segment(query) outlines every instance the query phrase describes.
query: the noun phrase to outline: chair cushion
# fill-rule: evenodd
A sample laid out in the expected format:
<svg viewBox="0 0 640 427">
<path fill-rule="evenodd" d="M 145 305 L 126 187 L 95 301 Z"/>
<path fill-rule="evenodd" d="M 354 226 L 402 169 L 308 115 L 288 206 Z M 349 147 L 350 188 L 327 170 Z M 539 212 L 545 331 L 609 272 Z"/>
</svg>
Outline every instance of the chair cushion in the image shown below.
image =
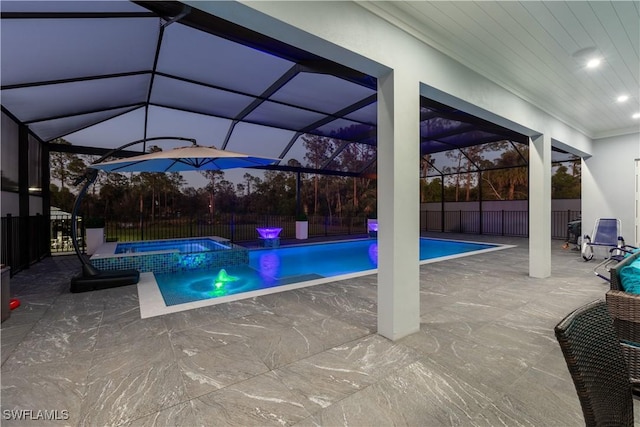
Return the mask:
<svg viewBox="0 0 640 427">
<path fill-rule="evenodd" d="M 640 294 L 640 259 L 638 259 L 629 265 L 624 267 L 619 271 L 619 275 L 622 288 L 626 292 L 634 294 Z"/>
<path fill-rule="evenodd" d="M 625 253 L 624 258 L 630 257 L 631 256 L 636 253 L 640 252 L 640 246 L 639 248 L 635 248 L 630 250 L 630 253 Z"/>
</svg>

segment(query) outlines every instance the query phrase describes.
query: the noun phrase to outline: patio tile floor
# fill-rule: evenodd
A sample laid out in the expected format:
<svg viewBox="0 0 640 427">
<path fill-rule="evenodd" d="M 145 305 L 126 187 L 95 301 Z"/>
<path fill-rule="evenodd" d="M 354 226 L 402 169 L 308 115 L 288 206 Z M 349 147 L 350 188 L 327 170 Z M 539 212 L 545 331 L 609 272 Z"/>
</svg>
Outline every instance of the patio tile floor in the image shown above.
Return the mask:
<svg viewBox="0 0 640 427">
<path fill-rule="evenodd" d="M 372 275 L 141 320 L 135 286 L 78 294 L 68 293 L 69 279 L 80 270 L 75 256 L 50 257 L 11 278 L 12 295 L 23 303 L 1 326 L 2 356 L 1 398 L 2 426 L 49 425 L 96 426 L 216 425 L 365 426 L 391 425 L 422 426 L 578 426 L 584 424 L 578 399 L 553 332 L 554 325 L 572 309 L 605 295 L 608 285 L 592 274 L 593 263 L 584 263 L 577 252 L 562 249 L 559 241 L 552 242 L 552 278 L 538 279 L 528 277 L 528 241 L 524 239 L 466 235 L 430 234 L 435 237 L 514 244 L 515 248 L 420 266 L 421 331 L 393 342 L 376 334 L 376 275 Z M 8 419 L 6 410 L 58 411 L 58 421 Z M 640 421 L 640 407 L 636 404 L 636 421 Z"/>
</svg>

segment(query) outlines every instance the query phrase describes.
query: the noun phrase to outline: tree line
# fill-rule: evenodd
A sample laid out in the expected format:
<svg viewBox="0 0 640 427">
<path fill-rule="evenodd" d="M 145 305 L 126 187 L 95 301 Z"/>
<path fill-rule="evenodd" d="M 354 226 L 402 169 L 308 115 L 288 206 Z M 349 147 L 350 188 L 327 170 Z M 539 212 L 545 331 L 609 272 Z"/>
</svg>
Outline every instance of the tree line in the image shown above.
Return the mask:
<svg viewBox="0 0 640 427">
<path fill-rule="evenodd" d="M 444 158 L 428 154 L 421 157 L 421 175 L 420 192 L 421 202 L 439 202 L 443 200 L 449 202 L 488 200 L 527 200 L 529 191 L 528 180 L 528 168 L 529 148 L 523 145 L 516 146 L 506 140 L 444 152 Z M 552 187 L 551 191 L 553 199 L 577 199 L 581 197 L 581 163 L 579 158 L 565 162 L 554 164 L 552 172 Z"/>
<path fill-rule="evenodd" d="M 142 214 L 151 220 L 181 216 L 213 215 L 224 213 L 251 213 L 284 215 L 367 216 L 375 215 L 376 203 L 376 180 L 371 177 L 346 177 L 301 173 L 299 213 L 296 197 L 297 187 L 297 173 L 273 170 L 247 171 L 240 182 L 232 182 L 226 179 L 224 171 L 202 171 L 208 182 L 203 188 L 191 187 L 180 173 L 100 173 L 95 183 L 89 190 L 83 201 L 82 211 L 86 215 L 110 218 Z M 305 166 L 317 168 L 326 163 L 340 170 L 353 170 L 369 162 L 375 155 L 375 147 L 353 144 L 343 147 L 339 156 L 334 156 L 333 152 L 337 145 L 334 139 L 316 136 L 304 136 L 303 141 L 306 152 L 303 163 L 295 159 L 288 160 L 288 166 Z M 78 190 L 72 183 L 84 173 L 88 164 L 95 160 L 92 156 L 50 151 L 50 173 L 59 185 L 51 183 L 51 204 L 65 210 L 71 210 Z M 149 148 L 150 153 L 161 149 L 155 146 Z M 55 143 L 70 144 L 62 139 Z"/>
<path fill-rule="evenodd" d="M 83 202 L 81 214 L 109 218 L 137 217 L 141 215 L 151 220 L 189 216 L 215 215 L 223 213 L 293 215 L 300 213 L 333 217 L 365 216 L 374 217 L 376 213 L 377 180 L 374 174 L 363 174 L 357 177 L 346 177 L 301 173 L 299 212 L 296 197 L 297 173 L 275 170 L 255 171 L 247 170 L 241 182 L 232 182 L 225 178 L 225 171 L 204 171 L 200 173 L 207 178 L 207 184 L 201 188 L 191 187 L 180 173 L 100 173 L 96 182 L 89 190 Z M 420 198 L 422 202 L 458 201 L 526 199 L 528 194 L 528 149 L 515 150 L 507 141 L 446 152 L 445 157 L 425 155 L 415 167 L 421 167 Z M 307 135 L 302 138 L 306 153 L 301 161 L 290 159 L 288 165 L 344 171 L 359 171 L 375 164 L 375 147 L 364 144 L 349 143 L 326 137 Z M 51 183 L 51 204 L 67 211 L 71 211 L 78 189 L 73 183 L 95 159 L 90 156 L 51 151 L 50 158 L 51 177 L 59 184 Z M 552 181 L 553 198 L 580 198 L 580 165 L 579 161 L 555 166 Z M 154 146 L 147 151 L 161 150 Z M 62 139 L 56 143 L 70 144 Z M 484 172 L 477 172 L 479 166 Z"/>
</svg>

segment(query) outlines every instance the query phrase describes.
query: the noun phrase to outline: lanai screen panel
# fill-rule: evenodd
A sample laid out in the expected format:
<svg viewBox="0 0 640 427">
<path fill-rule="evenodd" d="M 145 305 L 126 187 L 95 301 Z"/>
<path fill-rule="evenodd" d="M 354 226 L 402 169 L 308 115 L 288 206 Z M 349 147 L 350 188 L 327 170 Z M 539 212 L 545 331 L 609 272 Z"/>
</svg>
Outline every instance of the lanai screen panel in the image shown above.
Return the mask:
<svg viewBox="0 0 640 427">
<path fill-rule="evenodd" d="M 86 80 L 79 80 L 70 82 L 41 85 L 4 90 L 2 94 L 3 105 L 10 105 L 12 112 L 22 118 L 23 122 L 30 123 L 68 116 L 79 115 L 137 104 L 141 105 L 146 102 L 146 98 L 150 82 L 150 74 L 143 74 L 123 77 Z"/>
<path fill-rule="evenodd" d="M 469 131 L 462 132 L 455 135 L 439 138 L 438 141 L 449 145 L 449 146 L 458 148 L 467 147 L 475 145 L 504 140 L 504 136 L 486 131 L 474 129 Z"/>
<path fill-rule="evenodd" d="M 209 146 L 215 145 L 218 149 L 221 144 L 224 136 L 231 123 L 230 120 L 202 114 L 197 114 L 166 108 L 152 106 L 149 109 L 147 133 L 146 137 L 175 136 L 195 139 L 198 145 Z M 174 144 L 175 147 L 189 145 L 189 142 L 179 142 Z"/>
<path fill-rule="evenodd" d="M 65 139 L 75 145 L 85 145 L 90 144 L 95 147 L 110 148 L 114 148 L 113 144 L 116 140 L 114 137 L 114 130 L 119 129 L 121 131 L 125 128 L 119 128 L 115 122 L 109 124 L 108 128 L 101 134 L 100 132 L 101 124 L 111 119 L 116 120 L 119 116 L 129 112 L 131 108 L 127 107 L 103 111 L 44 121 L 33 123 L 29 125 L 30 129 L 42 138 L 46 140 L 52 140 L 61 136 L 65 136 Z M 89 126 L 91 126 L 90 130 L 86 136 L 83 133 L 77 137 L 76 131 L 81 132 Z M 101 135 L 104 141 L 101 145 L 96 137 Z M 136 124 L 132 123 L 133 127 L 126 128 L 130 130 L 135 129 Z M 127 141 L 132 141 L 139 138 L 134 138 Z M 138 128 L 142 132 L 142 125 Z"/>
<path fill-rule="evenodd" d="M 361 141 L 369 139 L 376 131 L 374 126 L 367 124 L 352 121 L 344 119 L 337 119 L 315 129 L 309 132 L 311 133 L 332 138 L 341 139 L 351 141 Z"/>
<path fill-rule="evenodd" d="M 476 171 L 477 167 L 466 157 L 462 151 L 457 149 L 444 152 L 440 152 L 434 153 L 429 156 L 429 162 L 430 166 L 428 176 L 444 174 L 449 174 L 466 173 L 472 171 Z"/>
<path fill-rule="evenodd" d="M 46 141 L 98 123 L 146 102 L 154 56 L 153 51 L 159 32 L 158 19 L 139 6 L 123 2 L 2 2 L 3 21 L 1 26 L 2 44 L 2 105 L 39 137 Z M 126 20 L 112 17 L 96 18 L 94 14 L 103 12 L 132 13 Z M 41 12 L 57 12 L 48 18 Z M 75 13 L 67 16 L 66 11 Z M 14 16 L 11 12 L 21 13 Z M 29 15 L 33 11 L 37 16 Z"/>
<path fill-rule="evenodd" d="M 486 165 L 492 164 L 495 160 L 500 157 L 501 152 L 513 148 L 511 141 L 501 140 L 499 141 L 483 144 L 478 144 L 473 146 L 460 148 L 460 150 L 480 168 L 486 167 Z"/>
<path fill-rule="evenodd" d="M 345 118 L 350 120 L 357 121 L 367 124 L 375 126 L 377 122 L 377 102 L 374 102 L 366 106 L 344 116 Z"/>
<path fill-rule="evenodd" d="M 2 38 L 2 63 L 9 62 L 20 66 L 2 66 L 2 85 L 12 85 L 131 72 L 152 69 L 155 46 L 159 30 L 157 18 L 133 18 L 127 19 L 107 18 L 103 19 L 83 18 L 52 18 L 43 19 L 3 19 L 0 31 Z M 5 4 L 13 2 L 2 2 L 2 8 L 4 13 Z M 15 2 L 19 4 L 28 2 Z"/>
<path fill-rule="evenodd" d="M 252 95 L 260 95 L 295 63 L 278 57 L 178 23 L 167 26 L 165 31 L 158 62 L 157 71 L 193 81 L 200 82 L 229 90 Z"/>
<path fill-rule="evenodd" d="M 320 171 L 322 166 L 331 160 L 333 154 L 342 142 L 336 139 L 310 134 L 302 134 L 297 137 L 291 148 L 285 155 L 280 163 L 283 164 L 288 164 L 292 159 L 298 162 L 305 168 L 316 169 Z"/>
<path fill-rule="evenodd" d="M 360 172 L 376 160 L 377 150 L 375 146 L 364 144 L 349 142 L 345 142 L 345 146 L 335 158 L 328 168 L 345 172 Z"/>
<path fill-rule="evenodd" d="M 422 168 L 421 177 L 447 174 L 463 173 L 516 167 L 526 167 L 528 163 L 528 145 L 506 140 L 499 141 L 446 151 L 440 151 L 423 155 L 423 161 L 429 163 Z"/>
<path fill-rule="evenodd" d="M 130 142 L 144 138 L 145 125 L 145 107 L 140 107 L 131 111 L 124 111 L 120 114 L 115 115 L 109 120 L 98 120 L 96 124 L 90 127 L 83 126 L 81 130 L 65 135 L 64 139 L 73 144 L 79 146 L 88 146 L 100 148 L 115 148 Z M 138 147 L 130 147 L 131 150 L 140 150 L 142 146 Z"/>
<path fill-rule="evenodd" d="M 222 144 L 228 134 L 230 147 L 259 148 L 264 156 L 277 157 L 285 151 L 296 132 L 324 125 L 327 133 L 336 131 L 327 123 L 341 118 L 332 114 L 376 93 L 374 89 L 328 73 L 324 70 L 314 70 L 283 57 L 212 34 L 172 20 L 173 16 L 160 16 L 136 4 L 120 2 L 35 2 L 3 4 L 3 41 L 12 41 L 3 47 L 3 105 L 46 141 L 65 135 L 72 143 L 95 147 L 112 148 L 137 139 L 166 135 L 194 137 L 201 143 Z M 269 143 L 245 144 L 239 141 L 258 141 L 261 134 Z M 274 134 L 283 138 L 276 142 Z M 292 49 L 283 56 L 291 56 Z"/>
<path fill-rule="evenodd" d="M 279 153 L 283 151 L 290 139 L 294 136 L 295 132 L 288 130 L 272 127 L 260 126 L 249 123 L 240 123 L 235 126 L 226 148 L 231 151 L 244 153 L 259 157 L 267 157 L 278 158 Z"/>
<path fill-rule="evenodd" d="M 433 140 L 423 140 L 420 144 L 420 151 L 421 155 L 430 154 L 447 151 L 455 148 L 448 144 Z"/>
<path fill-rule="evenodd" d="M 373 179 L 377 179 L 377 160 L 374 160 L 372 164 L 368 165 L 367 167 L 360 171 L 360 175 L 364 178 Z"/>
<path fill-rule="evenodd" d="M 572 154 L 559 149 L 554 149 L 556 150 L 552 150 L 552 163 L 560 163 L 573 162 L 580 161 L 579 157 Z"/>
<path fill-rule="evenodd" d="M 375 93 L 372 89 L 358 85 L 332 75 L 304 72 L 297 75 L 276 92 L 270 99 L 330 114 L 335 113 Z"/>
<path fill-rule="evenodd" d="M 292 146 L 287 150 L 282 153 L 282 159 L 280 164 L 289 164 L 290 161 L 298 162 L 302 165 L 304 165 L 306 161 L 304 159 L 307 151 L 303 143 L 303 137 L 311 137 L 311 135 L 301 134 L 295 134 L 295 139 L 289 141 Z"/>
<path fill-rule="evenodd" d="M 505 140 L 526 142 L 524 136 L 456 109 L 421 97 L 420 120 L 421 155 L 463 148 Z"/>
<path fill-rule="evenodd" d="M 177 2 L 49 2 L 2 2 L 2 62 L 2 105 L 41 139 L 47 141 L 61 136 L 74 144 L 90 147 L 113 148 L 138 139 L 169 135 L 194 138 L 200 143 L 282 160 L 276 167 L 284 167 L 294 158 L 303 167 L 330 173 L 363 173 L 372 178 L 376 170 L 377 120 L 376 81 L 372 77 L 296 48 Z M 422 98 L 420 110 L 420 153 L 425 155 L 458 149 L 472 164 L 468 170 L 494 165 L 498 155 L 485 153 L 474 156 L 475 144 L 501 140 L 520 140 L 513 133 L 450 107 Z M 451 167 L 451 159 L 435 156 L 441 167 Z"/>
<path fill-rule="evenodd" d="M 196 84 L 173 78 L 157 75 L 154 80 L 154 89 L 151 93 L 150 103 L 157 105 L 171 107 L 185 111 L 210 115 L 228 118 L 233 118 L 252 102 L 255 98 L 233 92 L 222 90 L 199 84 Z"/>
<path fill-rule="evenodd" d="M 245 120 L 251 123 L 260 124 L 268 126 L 278 127 L 291 130 L 302 129 L 319 120 L 325 117 L 322 113 L 293 107 L 279 103 L 266 101 L 262 103 L 248 115 L 246 116 Z"/>
</svg>

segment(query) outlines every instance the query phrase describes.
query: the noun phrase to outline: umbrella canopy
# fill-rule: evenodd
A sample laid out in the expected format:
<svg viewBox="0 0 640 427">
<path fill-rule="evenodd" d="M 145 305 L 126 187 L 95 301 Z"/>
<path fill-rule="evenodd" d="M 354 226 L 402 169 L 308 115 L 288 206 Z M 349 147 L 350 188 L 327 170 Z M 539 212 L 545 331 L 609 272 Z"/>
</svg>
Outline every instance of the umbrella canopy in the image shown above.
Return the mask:
<svg viewBox="0 0 640 427">
<path fill-rule="evenodd" d="M 111 161 L 89 165 L 93 168 L 109 172 L 173 172 L 190 171 L 217 170 L 270 165 L 281 159 L 256 157 L 245 154 L 196 145 L 186 147 L 182 147 L 166 151 L 162 151 Z"/>
</svg>

